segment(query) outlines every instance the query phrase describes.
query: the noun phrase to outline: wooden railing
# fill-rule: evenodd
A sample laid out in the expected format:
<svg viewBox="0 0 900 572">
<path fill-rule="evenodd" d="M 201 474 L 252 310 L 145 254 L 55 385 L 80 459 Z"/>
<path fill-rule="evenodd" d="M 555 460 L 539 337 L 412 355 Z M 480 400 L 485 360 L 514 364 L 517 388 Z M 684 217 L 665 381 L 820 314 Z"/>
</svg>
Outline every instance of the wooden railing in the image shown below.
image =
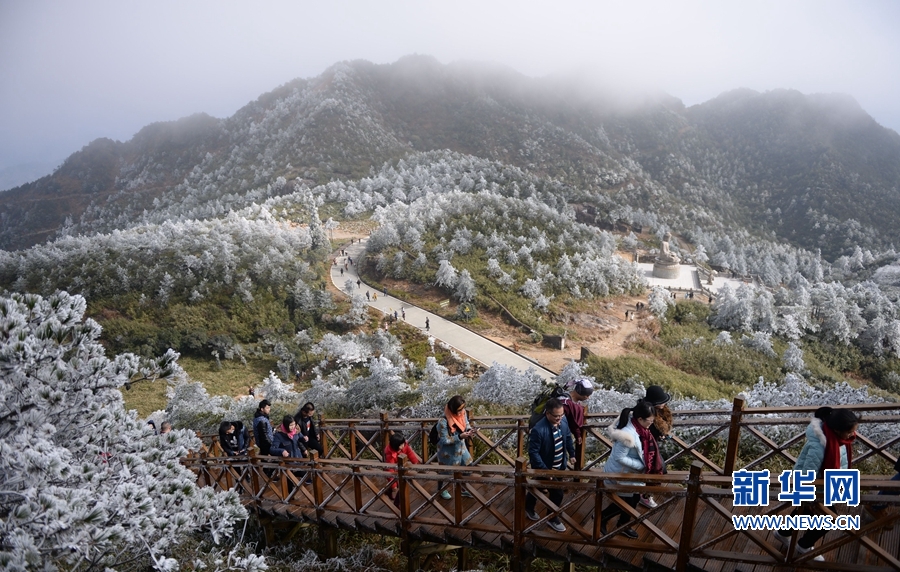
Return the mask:
<svg viewBox="0 0 900 572">
<path fill-rule="evenodd" d="M 789 556 L 762 531 L 734 530 L 732 514 L 786 514 L 791 508 L 776 498 L 777 482 L 773 479 L 768 507 L 734 509 L 731 472 L 739 468 L 791 468 L 814 407 L 746 409 L 738 398 L 732 410 L 676 412 L 675 437 L 664 444 L 667 462 L 673 466 L 690 462 L 688 470 L 672 470 L 666 475 L 618 475 L 646 486 L 614 484 L 606 480 L 617 477 L 597 471 L 612 445 L 600 429 L 613 421 L 614 414 L 589 416 L 582 462 L 586 470 L 562 472 L 566 480 L 553 480 L 562 473 L 528 469 L 525 457 L 526 417 L 471 418 L 478 431 L 470 444 L 477 466 L 447 468 L 426 461 L 433 458 L 426 436 L 435 419 L 381 419 L 322 420 L 320 429 L 326 457 L 299 460 L 257 456 L 223 457 L 215 439 L 206 439 L 206 448 L 183 461 L 198 474 L 199 483 L 238 492 L 247 505 L 261 512 L 332 527 L 360 529 L 403 537 L 405 550 L 416 540 L 489 548 L 510 553 L 515 567 L 536 556 L 600 561 L 597 552 L 636 551 L 652 554 L 678 571 L 704 560 L 771 565 L 795 564 L 814 569 L 843 569 L 834 562 L 853 543 L 879 564 L 853 565 L 861 570 L 900 570 L 894 549 L 878 544 L 877 534 L 900 519 L 899 512 L 867 510 L 874 504 L 900 505 L 900 481 L 889 481 L 889 475 L 863 475 L 861 504 L 853 512 L 877 514 L 859 530 L 834 532 L 811 553 L 799 555 L 792 548 Z M 898 404 L 852 406 L 863 415 L 853 465 L 889 469 L 896 459 Z M 383 444 L 392 430 L 404 432 L 427 463 L 412 465 L 403 457 L 397 466 L 382 463 Z M 615 535 L 622 527 L 601 532 L 601 507 L 616 502 L 642 534 L 638 541 Z M 632 509 L 616 493 L 652 492 L 660 506 L 652 510 Z M 524 505 L 528 492 L 537 498 L 538 523 L 525 518 Z M 545 525 L 557 515 L 568 529 L 562 534 Z M 560 507 L 550 501 L 550 489 L 563 489 L 565 494 Z M 449 483 L 453 501 L 440 500 L 439 485 Z M 398 479 L 398 502 L 391 501 L 389 480 Z M 811 559 L 826 552 L 830 561 L 818 564 Z M 829 507 L 819 506 L 821 514 L 834 514 Z M 566 546 L 563 554 L 551 547 Z"/>
<path fill-rule="evenodd" d="M 221 457 L 193 456 L 183 462 L 197 473 L 200 484 L 238 492 L 248 507 L 267 514 L 339 528 L 360 529 L 397 536 L 407 541 L 424 540 L 467 546 L 475 545 L 511 553 L 517 566 L 536 556 L 602 560 L 597 551 L 634 550 L 669 558 L 673 569 L 686 571 L 689 561 L 708 560 L 772 565 L 802 564 L 811 568 L 835 569 L 834 559 L 823 565 L 810 560 L 818 554 L 832 553 L 848 543 L 859 542 L 880 559 L 881 565 L 870 570 L 900 570 L 900 560 L 867 535 L 900 521 L 900 513 L 887 512 L 855 531 L 840 531 L 816 548 L 815 553 L 785 557 L 780 545 L 766 539 L 766 532 L 734 530 L 731 514 L 748 514 L 748 509 L 731 509 L 731 478 L 705 473 L 702 463 L 696 461 L 689 472 L 678 471 L 665 475 L 615 475 L 594 471 L 566 472 L 562 481 L 559 472 L 529 470 L 521 457 L 513 468 L 502 465 L 457 468 L 448 474 L 435 465 L 412 465 L 403 457 L 398 464 L 340 459 L 279 460 L 272 457 Z M 875 503 L 900 504 L 900 482 L 880 477 L 864 477 L 862 503 L 855 513 Z M 617 536 L 626 524 L 602 533 L 601 508 L 616 502 L 633 520 L 628 524 L 642 532 L 639 541 Z M 660 504 L 653 510 L 632 509 L 616 493 L 651 492 Z M 529 492 L 537 498 L 538 522 L 525 517 L 525 497 Z M 787 503 L 778 502 L 772 495 L 764 514 L 786 514 L 790 509 Z M 549 489 L 563 489 L 564 497 L 559 507 L 550 501 Z M 448 483 L 453 499 L 445 502 L 438 494 L 440 482 Z M 568 530 L 557 533 L 545 525 L 557 516 Z M 610 477 L 643 482 L 645 486 L 606 483 Z M 744 538 L 753 549 L 729 550 L 737 538 Z M 398 479 L 397 504 L 389 496 L 391 478 Z M 562 555 L 547 547 L 562 542 L 567 548 Z M 704 518 L 702 530 L 697 527 L 700 512 L 712 513 Z M 876 496 L 879 491 L 891 492 L 893 496 Z"/>
<path fill-rule="evenodd" d="M 729 475 L 736 469 L 790 468 L 804 442 L 805 430 L 816 407 L 771 408 L 746 408 L 742 399 L 736 398 L 732 409 L 675 411 L 673 434 L 660 445 L 668 467 L 687 471 L 693 462 L 700 462 L 706 470 L 719 475 Z M 419 455 L 427 462 L 435 460 L 435 451 L 426 438 L 436 418 L 392 418 L 386 412 L 378 418 L 360 419 L 320 419 L 319 430 L 324 449 L 323 458 L 381 462 L 384 446 L 393 431 L 402 432 Z M 855 446 L 854 467 L 862 466 L 870 472 L 887 473 L 896 461 L 900 443 L 900 403 L 844 406 L 864 415 Z M 471 417 L 470 421 L 477 431 L 468 444 L 475 464 L 515 466 L 515 459 L 527 456 L 528 416 L 510 416 Z M 617 417 L 617 413 L 588 414 L 584 432 L 584 445 L 578 449 L 578 467 L 588 470 L 601 468 L 613 445 L 605 430 Z M 216 436 L 202 436 L 207 454 L 223 455 Z"/>
</svg>

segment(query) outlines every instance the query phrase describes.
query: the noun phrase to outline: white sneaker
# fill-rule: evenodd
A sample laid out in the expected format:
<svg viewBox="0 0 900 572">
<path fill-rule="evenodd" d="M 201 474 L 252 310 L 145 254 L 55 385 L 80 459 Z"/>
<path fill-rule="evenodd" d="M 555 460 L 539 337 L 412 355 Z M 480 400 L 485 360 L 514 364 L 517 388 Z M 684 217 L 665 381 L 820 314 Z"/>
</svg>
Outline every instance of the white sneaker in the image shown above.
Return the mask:
<svg viewBox="0 0 900 572">
<path fill-rule="evenodd" d="M 796 547 L 796 553 L 798 556 L 806 553 L 812 550 L 812 547 L 808 548 L 804 548 L 798 544 Z M 824 557 L 821 555 L 816 555 L 812 560 L 821 562 L 824 561 Z"/>
<path fill-rule="evenodd" d="M 640 500 L 640 504 L 646 507 L 651 509 L 656 508 L 659 506 L 656 502 L 652 496 L 646 495 L 648 496 L 641 496 Z"/>
<path fill-rule="evenodd" d="M 774 535 L 777 540 L 781 542 L 785 549 L 788 549 L 791 540 L 791 536 L 784 536 L 775 532 Z M 804 548 L 798 544 L 795 551 L 797 556 L 804 554 L 813 549 L 811 548 Z M 821 562 L 824 561 L 824 557 L 821 555 L 815 556 L 812 560 Z"/>
<path fill-rule="evenodd" d="M 547 522 L 549 527 L 558 532 L 565 532 L 566 528 L 564 524 L 559 520 L 557 519 L 552 519 Z"/>
</svg>

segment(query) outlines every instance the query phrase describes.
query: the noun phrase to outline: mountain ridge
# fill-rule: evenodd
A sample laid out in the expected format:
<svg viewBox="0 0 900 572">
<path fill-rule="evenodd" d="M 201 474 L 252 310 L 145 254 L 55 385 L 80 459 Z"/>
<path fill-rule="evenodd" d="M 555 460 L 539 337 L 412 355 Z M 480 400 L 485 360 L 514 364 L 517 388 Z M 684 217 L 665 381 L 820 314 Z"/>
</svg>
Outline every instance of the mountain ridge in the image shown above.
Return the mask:
<svg viewBox="0 0 900 572">
<path fill-rule="evenodd" d="M 162 203 L 174 208 L 181 202 L 212 201 L 273 186 L 279 178 L 313 184 L 360 178 L 384 164 L 416 152 L 445 149 L 513 165 L 578 188 L 603 202 L 610 195 L 652 212 L 701 204 L 727 227 L 746 228 L 753 233 L 772 234 L 808 249 L 822 248 L 832 259 L 857 244 L 883 250 L 899 238 L 889 213 L 900 212 L 900 135 L 879 125 L 850 96 L 778 90 L 763 93 L 738 88 L 690 108 L 668 94 L 656 94 L 626 106 L 596 86 L 563 77 L 530 78 L 502 65 L 459 62 L 445 65 L 430 56 L 412 55 L 382 66 L 362 60 L 335 63 L 316 78 L 292 80 L 248 103 L 228 118 L 218 119 L 202 114 L 146 126 L 125 143 L 99 139 L 69 157 L 53 174 L 0 194 L 0 248 L 24 248 L 65 232 L 106 232 L 140 223 Z"/>
</svg>

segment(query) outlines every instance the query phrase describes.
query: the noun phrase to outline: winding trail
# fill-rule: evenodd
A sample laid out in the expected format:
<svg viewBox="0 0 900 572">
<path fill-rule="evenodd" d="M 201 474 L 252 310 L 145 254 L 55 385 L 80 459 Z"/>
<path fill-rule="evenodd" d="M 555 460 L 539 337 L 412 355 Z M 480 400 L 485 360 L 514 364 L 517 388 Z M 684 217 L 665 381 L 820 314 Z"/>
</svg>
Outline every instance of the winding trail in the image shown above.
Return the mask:
<svg viewBox="0 0 900 572">
<path fill-rule="evenodd" d="M 349 279 L 353 284 L 353 291 L 365 295 L 366 290 L 374 295 L 368 302 L 369 306 L 387 314 L 396 311 L 399 317 L 404 310 L 406 317 L 405 321 L 430 336 L 447 344 L 459 352 L 488 367 L 495 363 L 511 366 L 523 371 L 532 368 L 544 379 L 549 380 L 558 374 L 519 354 L 508 349 L 499 344 L 444 318 L 389 295 L 361 281 L 357 273 L 357 263 L 364 257 L 366 239 L 361 239 L 343 248 L 347 255 L 333 254 L 332 258 L 338 262 L 331 266 L 331 280 L 337 289 L 347 295 L 345 284 Z M 426 331 L 426 318 L 430 326 Z M 348 265 L 348 257 L 354 262 Z"/>
</svg>

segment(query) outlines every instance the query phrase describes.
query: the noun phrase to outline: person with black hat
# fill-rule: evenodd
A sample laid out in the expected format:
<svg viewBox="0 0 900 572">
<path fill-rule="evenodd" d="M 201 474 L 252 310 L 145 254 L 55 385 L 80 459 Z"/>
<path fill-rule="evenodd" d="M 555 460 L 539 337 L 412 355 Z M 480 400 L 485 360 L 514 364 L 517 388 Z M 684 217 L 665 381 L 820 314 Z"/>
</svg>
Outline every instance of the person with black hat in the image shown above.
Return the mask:
<svg viewBox="0 0 900 572">
<path fill-rule="evenodd" d="M 659 441 L 665 439 L 671 430 L 672 426 L 672 414 L 666 404 L 670 401 L 671 397 L 661 386 L 653 385 L 647 388 L 646 395 L 644 400 L 650 402 L 655 408 L 655 420 L 651 428 L 655 438 Z"/>
<path fill-rule="evenodd" d="M 583 447 L 583 427 L 585 423 L 586 406 L 581 403 L 589 398 L 594 390 L 591 380 L 587 378 L 580 378 L 565 386 L 569 390 L 567 395 L 562 395 L 559 399 L 563 406 L 567 423 L 572 434 L 576 450 L 569 462 L 573 464 L 575 470 L 581 470 L 581 451 Z"/>
<path fill-rule="evenodd" d="M 269 414 L 271 410 L 271 404 L 266 398 L 259 402 L 259 406 L 254 415 L 253 424 L 254 435 L 256 443 L 261 455 L 270 455 L 270 451 L 274 440 L 274 433 L 273 428 L 269 419 Z"/>
<path fill-rule="evenodd" d="M 665 405 L 670 401 L 671 397 L 661 386 L 653 385 L 647 388 L 644 400 L 648 402 L 654 406 L 655 412 L 654 422 L 650 427 L 651 432 L 658 443 L 667 438 L 671 430 L 673 422 L 673 418 L 671 410 Z M 658 505 L 651 495 L 641 495 L 640 504 L 649 508 L 656 508 Z M 663 464 L 663 474 L 668 472 Z"/>
</svg>

